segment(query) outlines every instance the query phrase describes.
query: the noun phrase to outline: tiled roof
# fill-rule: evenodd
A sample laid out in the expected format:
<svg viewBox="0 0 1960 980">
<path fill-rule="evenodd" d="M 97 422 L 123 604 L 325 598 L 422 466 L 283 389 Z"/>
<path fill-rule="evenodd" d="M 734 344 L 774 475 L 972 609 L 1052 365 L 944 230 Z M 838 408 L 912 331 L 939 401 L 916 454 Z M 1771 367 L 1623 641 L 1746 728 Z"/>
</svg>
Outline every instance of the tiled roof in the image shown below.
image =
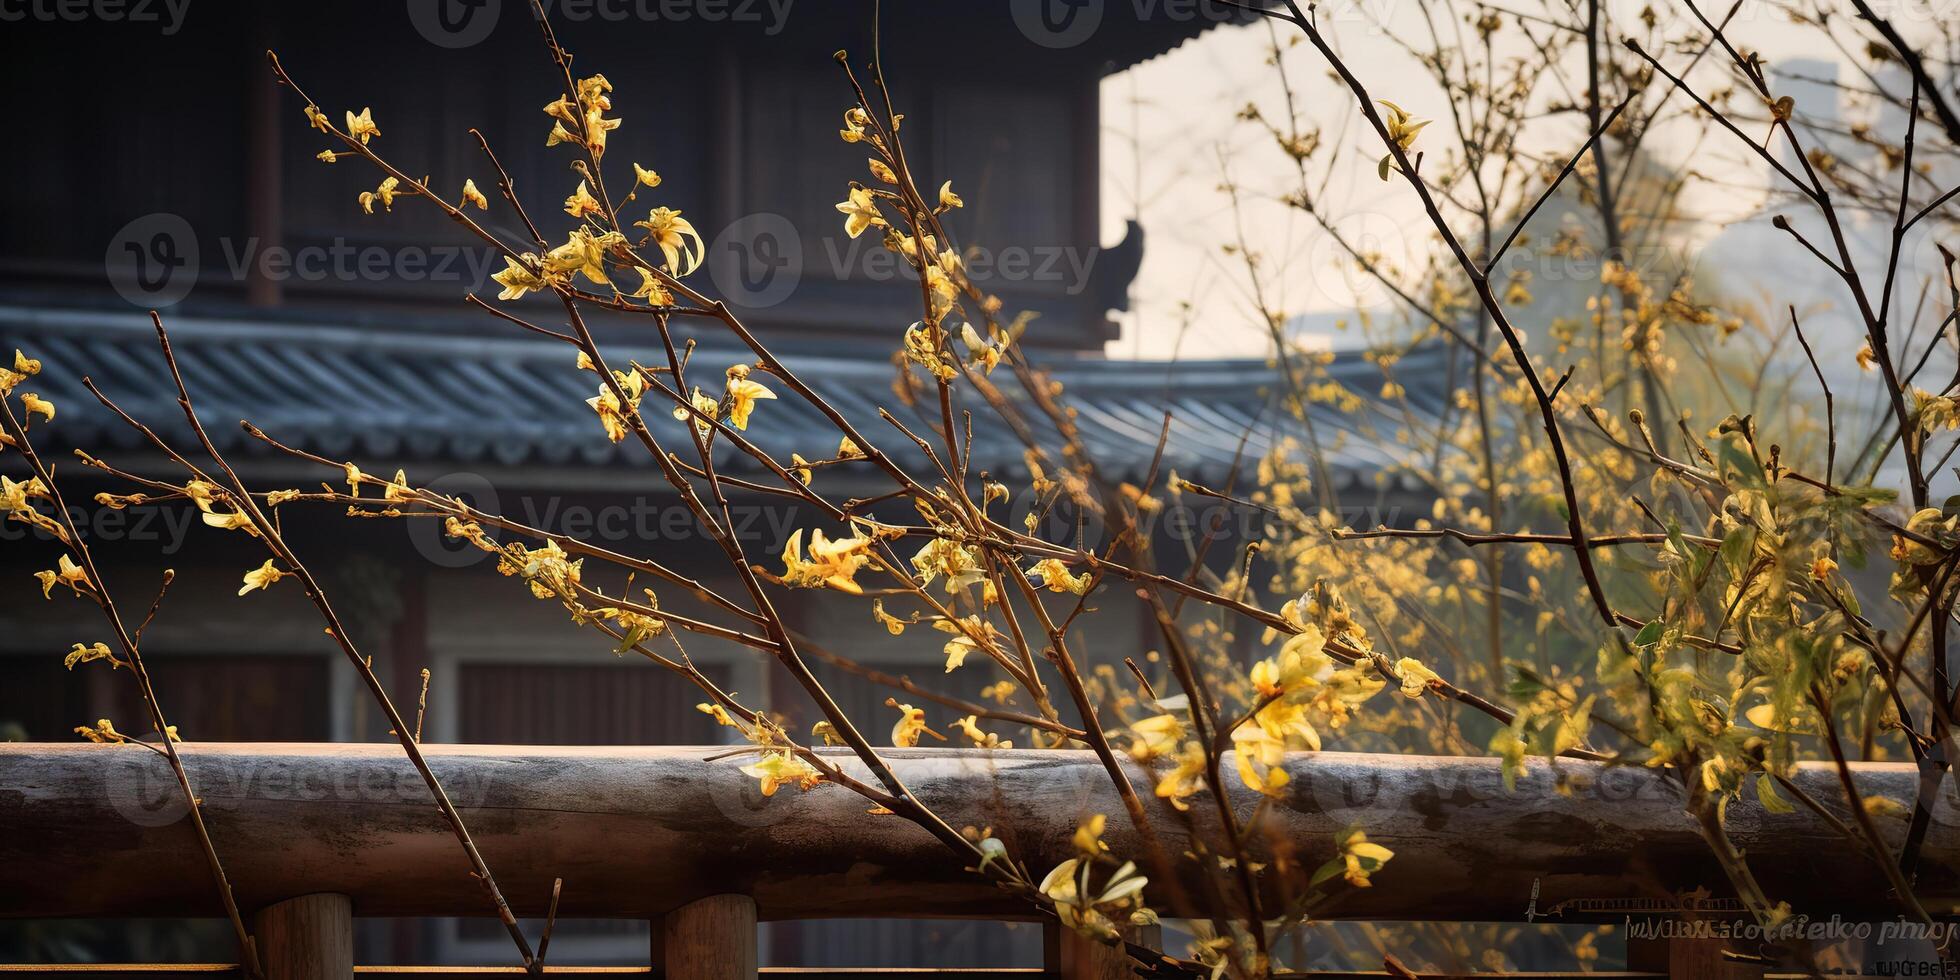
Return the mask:
<svg viewBox="0 0 1960 980">
<path fill-rule="evenodd" d="M 486 337 L 270 321 L 200 320 L 170 319 L 172 341 L 205 424 L 221 449 L 248 463 L 267 451 L 234 423 L 247 418 L 282 441 L 333 458 L 369 463 L 428 462 L 505 468 L 651 466 L 649 456 L 635 443 L 610 444 L 584 401 L 597 390 L 594 375 L 577 370 L 566 346 L 542 337 Z M 1107 476 L 1132 479 L 1149 468 L 1166 409 L 1174 416 L 1164 464 L 1200 481 L 1221 479 L 1245 436 L 1247 465 L 1300 425 L 1285 419 L 1275 369 L 1262 360 L 1148 361 L 1052 358 L 1041 365 L 1061 385 L 1092 456 Z M 0 353 L 20 347 L 46 364 L 34 388 L 60 405 L 58 421 L 41 436 L 47 448 L 83 448 L 98 452 L 142 449 L 140 438 L 108 414 L 80 384 L 85 374 L 129 412 L 168 434 L 188 439 L 146 315 L 0 307 Z M 897 459 L 923 467 L 907 440 L 878 418 L 878 405 L 893 405 L 894 367 L 877 354 L 833 351 L 784 352 L 784 361 Z M 1375 425 L 1392 432 L 1383 407 L 1372 401 L 1358 414 L 1315 405 L 1313 419 L 1336 483 L 1368 485 L 1398 457 L 1371 435 Z M 782 461 L 794 450 L 814 459 L 833 451 L 839 436 L 821 417 L 776 383 L 780 399 L 760 406 L 749 436 Z M 1004 424 L 976 425 L 973 468 L 1011 479 L 1025 476 L 1021 445 Z M 1406 356 L 1397 372 L 1419 410 L 1434 411 L 1443 372 L 1428 353 Z M 1340 355 L 1329 373 L 1366 399 L 1382 386 L 1379 369 L 1358 356 Z M 717 383 L 724 365 L 754 359 L 728 347 L 701 347 L 694 354 L 694 370 Z M 603 345 L 610 363 L 664 364 L 664 355 L 651 346 Z M 657 433 L 675 447 L 686 445 L 681 423 L 650 411 Z M 723 445 L 729 474 L 755 473 L 760 465 Z M 1012 396 L 1021 394 L 1004 368 L 995 377 Z M 935 420 L 922 420 L 913 431 L 932 432 Z M 1030 412 L 1045 438 L 1054 431 Z M 975 399 L 975 420 L 991 417 Z"/>
</svg>

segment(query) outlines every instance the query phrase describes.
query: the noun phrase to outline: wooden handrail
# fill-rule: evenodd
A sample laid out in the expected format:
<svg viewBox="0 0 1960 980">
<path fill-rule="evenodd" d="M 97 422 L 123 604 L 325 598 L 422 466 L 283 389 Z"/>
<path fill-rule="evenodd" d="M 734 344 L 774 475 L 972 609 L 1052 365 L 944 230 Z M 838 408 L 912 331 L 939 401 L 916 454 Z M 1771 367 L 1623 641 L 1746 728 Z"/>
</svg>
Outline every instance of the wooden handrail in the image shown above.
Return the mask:
<svg viewBox="0 0 1960 980">
<path fill-rule="evenodd" d="M 1024 918 L 1028 909 L 963 869 L 938 842 L 898 817 L 868 815 L 865 800 L 835 785 L 761 798 L 728 747 L 590 748 L 428 745 L 427 753 L 519 913 L 541 914 L 555 876 L 565 879 L 561 916 L 652 918 L 712 894 L 750 895 L 761 919 L 850 916 Z M 1623 900 L 1659 901 L 1700 887 L 1722 892 L 1721 877 L 1668 780 L 1655 771 L 1561 762 L 1562 794 L 1542 759 L 1507 793 L 1495 759 L 1320 753 L 1289 758 L 1291 797 L 1265 812 L 1265 832 L 1285 836 L 1308 868 L 1332 855 L 1334 833 L 1356 822 L 1397 855 L 1368 888 L 1345 891 L 1328 917 L 1463 920 L 1623 918 Z M 347 895 L 355 915 L 474 915 L 489 911 L 425 789 L 396 747 L 376 744 L 212 744 L 183 747 L 216 843 L 242 900 L 253 909 L 314 892 Z M 211 915 L 215 899 L 162 760 L 138 747 L 0 742 L 0 917 Z M 1089 813 L 1109 813 L 1108 843 L 1121 854 L 1139 846 L 1101 768 L 1089 753 L 1064 751 L 890 750 L 896 772 L 954 825 L 994 826 L 1016 857 L 1039 870 L 1066 858 L 1075 823 Z M 1882 878 L 1820 818 L 1804 809 L 1776 816 L 1745 799 L 1728 807 L 1730 828 L 1769 891 L 1807 911 L 1893 917 Z M 1918 875 L 1921 901 L 1946 908 L 1960 895 L 1960 812 L 1948 793 L 1936 804 Z M 1860 791 L 1911 805 L 1917 776 L 1911 765 L 1854 765 Z M 1803 766 L 1794 780 L 1814 798 L 1843 813 L 1844 796 L 1831 770 Z M 1152 799 L 1168 847 L 1187 845 L 1180 819 Z M 1149 797 L 1152 774 L 1133 766 L 1130 775 Z M 1245 814 L 1255 801 L 1249 791 L 1235 800 Z M 1888 832 L 1903 834 L 1904 821 L 1884 820 Z"/>
</svg>

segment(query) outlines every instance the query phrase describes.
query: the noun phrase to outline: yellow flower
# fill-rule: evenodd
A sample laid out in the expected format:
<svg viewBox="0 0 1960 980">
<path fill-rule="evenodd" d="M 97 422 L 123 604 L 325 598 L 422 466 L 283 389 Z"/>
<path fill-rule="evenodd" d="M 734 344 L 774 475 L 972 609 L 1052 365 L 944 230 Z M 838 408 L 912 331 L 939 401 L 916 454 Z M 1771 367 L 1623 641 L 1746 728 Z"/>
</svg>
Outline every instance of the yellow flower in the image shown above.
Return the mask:
<svg viewBox="0 0 1960 980">
<path fill-rule="evenodd" d="M 243 584 L 236 594 L 243 596 L 254 590 L 264 590 L 290 574 L 275 568 L 273 559 L 267 559 L 261 567 L 244 573 Z"/>
<path fill-rule="evenodd" d="M 324 113 L 315 105 L 306 105 L 303 110 L 305 116 L 311 128 L 324 133 L 331 133 L 330 123 Z"/>
<path fill-rule="evenodd" d="M 41 369 L 41 361 L 25 357 L 23 352 L 16 349 L 13 370 L 0 369 L 0 396 L 9 392 L 28 377 L 39 373 Z"/>
<path fill-rule="evenodd" d="M 750 368 L 745 364 L 736 364 L 726 370 L 726 391 L 729 402 L 728 420 L 736 429 L 746 430 L 750 415 L 757 400 L 773 400 L 777 397 L 772 391 L 759 383 L 749 380 Z"/>
<path fill-rule="evenodd" d="M 512 547 L 511 552 L 499 564 L 499 571 L 504 574 L 520 576 L 527 582 L 534 596 L 540 599 L 571 596 L 581 584 L 583 559 L 569 560 L 566 552 L 554 541 L 549 541 L 542 547 L 527 550 L 520 545 Z"/>
<path fill-rule="evenodd" d="M 75 727 L 74 731 L 92 742 L 99 743 L 121 743 L 129 740 L 127 736 L 116 730 L 109 718 L 99 718 L 94 726 L 84 725 Z"/>
<path fill-rule="evenodd" d="M 21 399 L 27 416 L 40 415 L 50 422 L 54 419 L 56 412 L 54 404 L 35 393 L 30 392 L 22 394 Z"/>
<path fill-rule="evenodd" d="M 1406 154 L 1412 150 L 1419 132 L 1429 124 L 1430 120 L 1416 120 L 1394 103 L 1384 100 L 1376 100 L 1388 110 L 1384 123 L 1390 140 Z M 1378 166 L 1378 176 L 1383 180 L 1387 180 L 1389 171 L 1394 165 L 1394 153 L 1385 154 Z"/>
<path fill-rule="evenodd" d="M 1866 342 L 1857 352 L 1855 356 L 1856 362 L 1861 369 L 1869 371 L 1873 368 L 1876 362 L 1876 355 L 1869 342 Z"/>
<path fill-rule="evenodd" d="M 883 226 L 885 222 L 870 189 L 853 184 L 846 201 L 836 204 L 836 210 L 846 215 L 845 229 L 848 236 L 854 239 L 874 225 Z"/>
<path fill-rule="evenodd" d="M 208 511 L 201 515 L 203 523 L 214 528 L 224 530 L 245 530 L 249 536 L 257 537 L 259 532 L 249 516 L 245 512 L 233 510 L 224 512 Z"/>
<path fill-rule="evenodd" d="M 882 599 L 875 599 L 873 605 L 874 619 L 886 628 L 891 635 L 902 635 L 908 623 L 886 612 L 882 604 Z"/>
<path fill-rule="evenodd" d="M 1275 799 L 1283 799 L 1290 776 L 1283 767 L 1285 741 L 1274 737 L 1261 726 L 1248 723 L 1236 729 L 1232 735 L 1237 770 L 1243 783 L 1250 789 Z"/>
<path fill-rule="evenodd" d="M 1395 669 L 1400 681 L 1400 692 L 1406 697 L 1412 699 L 1420 699 L 1423 693 L 1433 685 L 1442 683 L 1441 677 L 1414 658 L 1404 658 L 1398 661 Z"/>
<path fill-rule="evenodd" d="M 346 128 L 349 136 L 357 139 L 365 146 L 371 137 L 380 135 L 380 131 L 373 121 L 370 108 L 364 107 L 362 111 L 357 115 L 350 110 L 346 112 Z"/>
<path fill-rule="evenodd" d="M 1944 541 L 1953 533 L 1955 521 L 1945 518 L 1943 512 L 1936 508 L 1925 508 L 1916 512 L 1908 519 L 1906 530 L 1921 537 L 1936 541 Z M 1935 564 L 1944 557 L 1939 551 L 1912 539 L 1894 535 L 1890 555 L 1893 560 L 1902 564 L 1923 565 Z"/>
<path fill-rule="evenodd" d="M 1838 568 L 1838 563 L 1827 556 L 1818 558 L 1812 563 L 1810 571 L 1812 578 L 1818 581 L 1825 581 L 1831 573 Z"/>
<path fill-rule="evenodd" d="M 843 746 L 848 744 L 832 723 L 827 720 L 817 721 L 811 728 L 811 738 L 827 746 Z"/>
<path fill-rule="evenodd" d="M 582 180 L 574 194 L 566 199 L 564 209 L 567 214 L 575 218 L 580 218 L 588 215 L 603 214 L 604 210 L 599 201 L 590 194 L 586 181 Z"/>
<path fill-rule="evenodd" d="M 911 564 L 921 580 L 921 585 L 929 585 L 942 574 L 946 579 L 945 592 L 957 593 L 985 580 L 984 570 L 972 551 L 955 540 L 936 537 L 918 551 L 911 559 Z"/>
<path fill-rule="evenodd" d="M 587 135 L 586 145 L 595 157 L 602 155 L 606 147 L 608 134 L 613 130 L 619 128 L 622 121 L 616 118 L 608 119 L 603 116 L 602 109 L 596 107 L 588 110 L 584 117 L 584 123 Z"/>
<path fill-rule="evenodd" d="M 488 200 L 479 190 L 472 179 L 466 179 L 462 192 L 462 204 L 473 204 L 481 210 L 487 210 Z"/>
<path fill-rule="evenodd" d="M 33 573 L 42 586 L 44 598 L 51 598 L 51 590 L 56 584 L 68 586 L 78 597 L 84 590 L 93 591 L 93 586 L 84 570 L 73 562 L 67 554 L 59 556 L 57 570 L 44 570 Z"/>
<path fill-rule="evenodd" d="M 938 194 L 938 201 L 940 208 L 945 209 L 959 208 L 964 206 L 963 199 L 952 190 L 951 180 L 943 182 Z"/>
<path fill-rule="evenodd" d="M 566 242 L 548 251 L 542 261 L 545 271 L 554 274 L 580 273 L 596 285 L 611 285 L 605 267 L 605 260 L 610 249 L 624 245 L 624 237 L 615 231 L 595 235 L 589 228 L 581 226 L 570 233 Z"/>
<path fill-rule="evenodd" d="M 595 75 L 579 80 L 576 87 L 578 97 L 581 104 L 586 106 L 609 110 L 613 107 L 609 95 L 613 89 L 608 79 L 602 74 Z"/>
<path fill-rule="evenodd" d="M 986 342 L 969 322 L 962 325 L 962 340 L 967 347 L 973 360 L 981 365 L 986 373 L 990 374 L 1003 357 L 1007 344 L 1006 339 L 996 342 Z"/>
<path fill-rule="evenodd" d="M 821 773 L 807 762 L 786 750 L 768 752 L 759 762 L 741 768 L 742 772 L 759 780 L 761 792 L 765 797 L 772 796 L 780 787 L 792 785 L 806 791 L 823 781 Z"/>
<path fill-rule="evenodd" d="M 10 512 L 31 512 L 30 499 L 48 496 L 45 486 L 37 476 L 24 481 L 16 482 L 0 474 L 0 507 Z"/>
<path fill-rule="evenodd" d="M 1136 908 L 1135 914 L 1151 919 L 1155 916 L 1144 907 L 1141 892 L 1148 879 L 1136 874 L 1134 862 L 1125 862 L 1112 873 L 1099 890 L 1091 887 L 1089 879 L 1095 863 L 1083 858 L 1072 858 L 1055 867 L 1038 886 L 1038 890 L 1054 904 L 1057 917 L 1062 924 L 1082 934 L 1114 941 L 1120 934 L 1111 915 Z"/>
<path fill-rule="evenodd" d="M 721 705 L 708 702 L 703 702 L 696 705 L 697 710 L 710 716 L 721 726 L 740 729 L 742 727 Z"/>
<path fill-rule="evenodd" d="M 578 80 L 578 104 L 584 107 L 584 122 L 586 126 L 586 146 L 596 158 L 606 152 L 606 134 L 619 126 L 619 120 L 609 120 L 604 115 L 612 106 L 612 99 L 608 94 L 613 89 L 603 73 Z M 569 122 L 570 108 L 562 98 L 544 110 Z"/>
<path fill-rule="evenodd" d="M 64 658 L 64 665 L 69 671 L 79 664 L 100 660 L 108 662 L 113 669 L 124 665 L 103 642 L 98 642 L 86 647 L 80 643 L 73 644 L 73 648 Z"/>
<path fill-rule="evenodd" d="M 996 734 L 983 731 L 977 726 L 977 716 L 969 715 L 955 721 L 954 726 L 978 748 L 987 749 L 1012 749 L 1012 742 L 1000 739 Z"/>
<path fill-rule="evenodd" d="M 1151 759 L 1173 753 L 1185 736 L 1184 723 L 1173 713 L 1164 713 L 1142 719 L 1130 725 L 1132 740 L 1130 753 L 1138 762 L 1147 762 Z"/>
<path fill-rule="evenodd" d="M 636 161 L 633 165 L 637 184 L 651 188 L 659 186 L 662 180 L 659 174 L 651 170 L 641 167 Z"/>
<path fill-rule="evenodd" d="M 1072 575 L 1065 564 L 1058 558 L 1047 558 L 1037 563 L 1026 572 L 1029 579 L 1039 579 L 1043 586 L 1053 592 L 1067 592 L 1079 596 L 1086 595 L 1092 583 L 1092 578 L 1089 574 Z"/>
<path fill-rule="evenodd" d="M 907 359 L 924 367 L 938 379 L 944 381 L 953 379 L 958 373 L 958 368 L 941 357 L 931 333 L 922 322 L 916 322 L 903 334 L 904 352 Z"/>
<path fill-rule="evenodd" d="M 1261 660 L 1252 667 L 1249 678 L 1255 690 L 1261 697 L 1276 698 L 1289 693 L 1297 693 L 1319 685 L 1318 676 L 1333 664 L 1324 652 L 1324 638 L 1317 626 L 1308 623 L 1302 633 L 1288 637 L 1277 657 Z"/>
<path fill-rule="evenodd" d="M 641 285 L 632 292 L 626 295 L 632 298 L 638 298 L 646 300 L 649 306 L 670 306 L 674 304 L 674 297 L 659 279 L 655 273 L 646 268 L 636 267 L 634 269 L 641 277 Z"/>
<path fill-rule="evenodd" d="M 1155 789 L 1155 794 L 1171 803 L 1177 810 L 1189 810 L 1189 804 L 1184 800 L 1203 789 L 1207 760 L 1203 747 L 1197 741 L 1187 741 L 1175 756 L 1176 766 L 1160 779 Z"/>
<path fill-rule="evenodd" d="M 958 275 L 962 266 L 957 254 L 950 249 L 939 251 L 937 264 L 928 263 L 924 268 L 924 276 L 929 287 L 934 317 L 942 316 L 951 309 L 959 294 Z M 993 359 L 998 360 L 997 351 Z"/>
<path fill-rule="evenodd" d="M 709 421 L 719 417 L 719 403 L 696 387 L 693 391 L 690 400 L 693 412 L 684 407 L 677 405 L 672 414 L 676 420 L 683 421 L 693 419 L 696 430 L 704 437 L 714 430 Z"/>
<path fill-rule="evenodd" d="M 329 149 L 328 151 L 323 151 L 316 155 L 316 159 L 320 160 L 329 164 L 337 162 L 339 155 Z"/>
<path fill-rule="evenodd" d="M 398 468 L 394 478 L 384 486 L 384 500 L 392 502 L 407 502 L 414 501 L 416 497 L 408 485 L 404 470 Z"/>
<path fill-rule="evenodd" d="M 391 211 L 393 201 L 398 191 L 399 183 L 397 178 L 390 176 L 383 179 L 374 192 L 362 192 L 359 196 L 358 200 L 365 213 L 372 214 L 374 202 L 380 201 L 385 210 Z"/>
<path fill-rule="evenodd" d="M 493 275 L 492 279 L 503 287 L 497 298 L 507 301 L 519 299 L 529 291 L 541 291 L 550 287 L 548 281 L 536 274 L 528 263 L 535 262 L 535 256 L 526 252 L 523 261 L 506 256 L 507 268 Z"/>
<path fill-rule="evenodd" d="M 850 437 L 844 436 L 840 441 L 836 454 L 837 459 L 854 459 L 863 458 L 865 454 Z"/>
<path fill-rule="evenodd" d="M 855 143 L 866 138 L 865 128 L 869 123 L 869 116 L 863 109 L 854 106 L 845 112 L 845 128 L 839 131 L 840 138 L 847 143 Z"/>
<path fill-rule="evenodd" d="M 854 576 L 870 559 L 870 549 L 875 540 L 854 533 L 852 537 L 831 541 L 820 528 L 811 530 L 809 553 L 806 560 L 802 546 L 803 532 L 800 528 L 789 537 L 781 556 L 785 569 L 782 577 L 785 584 L 794 587 L 811 588 L 825 586 L 853 594 L 862 594 L 862 587 L 854 583 Z"/>
<path fill-rule="evenodd" d="M 964 658 L 980 646 L 974 637 L 974 633 L 991 639 L 997 632 L 978 615 L 970 615 L 960 619 L 957 623 L 946 619 L 940 619 L 933 622 L 933 629 L 953 635 L 943 646 L 943 652 L 947 658 L 945 672 L 949 673 L 963 665 Z"/>
<path fill-rule="evenodd" d="M 616 443 L 622 441 L 628 433 L 628 412 L 611 386 L 602 382 L 595 397 L 587 399 L 587 403 L 599 417 L 610 441 Z M 644 378 L 636 371 L 632 373 L 614 372 L 615 379 L 625 391 L 635 410 L 644 391 Z"/>
<path fill-rule="evenodd" d="M 885 183 L 892 184 L 898 184 L 898 177 L 887 164 L 875 158 L 870 158 L 868 162 L 868 169 L 875 178 Z"/>
<path fill-rule="evenodd" d="M 1317 885 L 1339 874 L 1353 887 L 1371 887 L 1369 876 L 1388 862 L 1394 855 L 1392 851 L 1380 845 L 1369 842 L 1365 834 L 1358 828 L 1352 828 L 1336 836 L 1338 855 L 1317 871 L 1310 884 Z"/>
<path fill-rule="evenodd" d="M 681 211 L 663 207 L 652 209 L 646 221 L 636 222 L 635 226 L 647 229 L 653 242 L 663 253 L 667 270 L 674 275 L 683 277 L 698 268 L 705 255 L 705 245 L 699 233 L 689 221 L 681 217 Z"/>
<path fill-rule="evenodd" d="M 1255 728 L 1264 734 L 1260 737 L 1278 744 L 1282 749 L 1303 748 L 1318 751 L 1321 747 L 1321 738 L 1309 719 L 1309 706 L 1306 702 L 1284 699 L 1266 705 L 1253 718 L 1251 723 L 1242 726 L 1234 732 L 1235 741 L 1240 733 Z"/>
<path fill-rule="evenodd" d="M 946 738 L 925 725 L 925 711 L 908 704 L 902 704 L 888 697 L 886 704 L 900 712 L 900 719 L 893 727 L 891 737 L 894 746 L 903 747 L 913 747 L 917 745 L 921 735 L 929 735 L 943 742 Z"/>
<path fill-rule="evenodd" d="M 1079 891 L 1076 882 L 1075 872 L 1082 862 L 1080 858 L 1071 858 L 1056 866 L 1043 880 L 1037 888 L 1040 892 L 1058 904 L 1072 904 L 1078 899 Z"/>
</svg>

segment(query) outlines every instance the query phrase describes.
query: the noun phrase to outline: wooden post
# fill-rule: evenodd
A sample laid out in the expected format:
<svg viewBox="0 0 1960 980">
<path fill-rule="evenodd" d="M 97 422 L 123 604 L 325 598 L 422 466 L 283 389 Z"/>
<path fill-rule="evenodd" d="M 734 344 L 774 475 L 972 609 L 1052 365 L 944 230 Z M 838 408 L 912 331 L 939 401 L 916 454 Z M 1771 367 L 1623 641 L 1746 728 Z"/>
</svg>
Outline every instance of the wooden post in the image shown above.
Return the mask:
<svg viewBox="0 0 1960 980">
<path fill-rule="evenodd" d="M 658 959 L 655 964 L 667 980 L 754 980 L 758 977 L 757 908 L 753 899 L 745 895 L 724 894 L 702 898 L 669 912 L 659 924 L 653 949 Z"/>
<path fill-rule="evenodd" d="M 348 896 L 322 893 L 305 895 L 274 904 L 256 913 L 254 929 L 267 980 L 350 980 L 353 976 L 353 937 L 351 903 Z"/>
<path fill-rule="evenodd" d="M 1134 980 L 1137 976 L 1133 962 L 1122 950 L 1087 937 L 1057 923 L 1049 922 L 1044 930 L 1044 953 L 1045 967 L 1058 980 Z M 1161 929 L 1157 926 L 1127 927 L 1122 931 L 1126 940 L 1161 948 Z"/>
</svg>

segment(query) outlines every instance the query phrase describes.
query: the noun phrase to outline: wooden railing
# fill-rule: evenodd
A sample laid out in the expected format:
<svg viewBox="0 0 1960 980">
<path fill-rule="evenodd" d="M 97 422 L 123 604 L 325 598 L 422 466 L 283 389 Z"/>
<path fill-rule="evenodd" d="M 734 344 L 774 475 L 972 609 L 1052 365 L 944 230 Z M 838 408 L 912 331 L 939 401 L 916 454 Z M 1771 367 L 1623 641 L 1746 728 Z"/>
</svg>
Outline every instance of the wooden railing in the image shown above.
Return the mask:
<svg viewBox="0 0 1960 980">
<path fill-rule="evenodd" d="M 1028 919 L 1028 908 L 970 873 L 933 838 L 899 817 L 868 815 L 864 799 L 835 786 L 762 798 L 726 747 L 594 748 L 429 745 L 424 749 L 519 916 L 543 916 L 556 878 L 564 881 L 559 916 L 643 919 L 655 923 L 648 967 L 675 980 L 891 976 L 893 971 L 759 970 L 755 959 L 758 920 L 861 917 Z M 1632 912 L 1722 916 L 1721 908 L 1681 909 L 1675 896 L 1724 887 L 1670 780 L 1650 770 L 1540 761 L 1509 791 L 1494 760 L 1324 753 L 1290 758 L 1291 798 L 1268 812 L 1267 833 L 1283 835 L 1309 868 L 1333 854 L 1335 833 L 1356 823 L 1397 855 L 1371 888 L 1346 890 L 1321 917 L 1382 920 L 1613 922 Z M 394 746 L 366 744 L 189 744 L 183 750 L 218 851 L 256 930 L 272 978 L 366 975 L 489 976 L 496 970 L 354 966 L 353 916 L 485 915 L 484 897 L 417 774 Z M 134 746 L 0 744 L 0 918 L 218 915 L 218 903 L 163 760 Z M 892 766 L 921 799 L 955 823 L 995 827 L 1017 859 L 1041 869 L 1068 858 L 1075 824 L 1088 813 L 1110 813 L 1106 839 L 1118 854 L 1141 848 L 1099 763 L 1087 752 L 890 750 Z M 1845 796 L 1834 770 L 1805 767 L 1793 781 L 1832 814 L 1768 814 L 1750 800 L 1731 804 L 1727 822 L 1767 890 L 1812 914 L 1896 918 L 1882 878 L 1840 835 Z M 922 971 L 965 979 L 1128 977 L 1125 960 L 1109 948 L 1054 930 L 1043 970 Z M 1949 795 L 1936 806 L 1917 876 L 1922 902 L 1948 908 L 1960 893 L 1960 814 Z M 1632 954 L 1645 975 L 1762 976 L 1721 956 L 1721 944 L 1700 940 L 1640 945 Z M 1918 774 L 1910 765 L 1862 764 L 1854 768 L 1860 794 L 1911 803 Z M 232 967 L 86 967 L 96 975 L 173 976 Z M 1164 808 L 1155 826 L 1173 854 L 1189 845 L 1185 824 Z M 1200 834 L 1209 832 L 1203 807 L 1192 810 Z M 622 973 L 553 967 L 552 973 Z"/>
</svg>

